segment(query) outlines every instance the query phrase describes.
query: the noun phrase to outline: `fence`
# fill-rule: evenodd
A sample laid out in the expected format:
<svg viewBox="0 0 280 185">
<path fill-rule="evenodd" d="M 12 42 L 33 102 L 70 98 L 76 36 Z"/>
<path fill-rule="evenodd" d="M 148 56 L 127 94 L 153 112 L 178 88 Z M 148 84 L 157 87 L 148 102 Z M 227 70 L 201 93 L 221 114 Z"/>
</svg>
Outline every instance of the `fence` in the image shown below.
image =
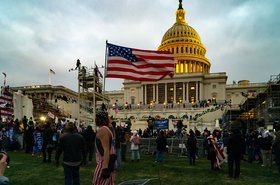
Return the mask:
<svg viewBox="0 0 280 185">
<path fill-rule="evenodd" d="M 186 145 L 187 141 L 187 139 L 185 138 L 179 139 L 181 138 L 167 138 L 168 152 L 168 153 L 178 155 L 186 155 L 187 153 Z M 153 154 L 156 150 L 156 141 L 155 143 L 156 138 L 141 138 L 141 152 L 145 154 Z M 203 144 L 203 138 L 197 138 L 198 148 L 198 155 L 204 155 Z"/>
</svg>

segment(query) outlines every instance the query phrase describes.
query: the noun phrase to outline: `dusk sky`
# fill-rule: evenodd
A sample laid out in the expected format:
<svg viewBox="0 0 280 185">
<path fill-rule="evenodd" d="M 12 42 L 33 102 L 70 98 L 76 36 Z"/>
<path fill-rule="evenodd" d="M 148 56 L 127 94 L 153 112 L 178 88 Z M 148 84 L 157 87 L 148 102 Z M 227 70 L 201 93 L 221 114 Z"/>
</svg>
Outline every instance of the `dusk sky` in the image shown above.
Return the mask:
<svg viewBox="0 0 280 185">
<path fill-rule="evenodd" d="M 92 0 L 0 0 L 0 57 L 1 87 L 4 79 L 3 71 L 7 74 L 7 84 L 11 86 L 40 85 L 46 85 L 49 81 L 48 75 L 51 68 L 56 74 L 51 76 L 52 85 L 63 85 L 77 92 L 77 73 L 67 71 L 76 66 L 76 60 L 80 59 L 83 66 L 93 67 L 95 61 L 98 66 L 105 65 L 105 46 L 106 40 L 114 44 L 141 49 L 156 50 L 165 32 L 174 24 L 176 19 L 175 12 L 178 7 L 178 0 L 106 0 L 100 1 Z M 253 83 L 267 82 L 271 75 L 278 75 L 280 71 L 280 10 L 280 0 L 183 0 L 183 7 L 186 11 L 186 20 L 199 34 L 202 42 L 207 50 L 206 56 L 211 63 L 211 73 L 226 72 L 228 76 L 227 84 L 244 79 L 249 80 Z M 106 90 L 121 90 L 123 79 L 106 79 Z"/>
</svg>

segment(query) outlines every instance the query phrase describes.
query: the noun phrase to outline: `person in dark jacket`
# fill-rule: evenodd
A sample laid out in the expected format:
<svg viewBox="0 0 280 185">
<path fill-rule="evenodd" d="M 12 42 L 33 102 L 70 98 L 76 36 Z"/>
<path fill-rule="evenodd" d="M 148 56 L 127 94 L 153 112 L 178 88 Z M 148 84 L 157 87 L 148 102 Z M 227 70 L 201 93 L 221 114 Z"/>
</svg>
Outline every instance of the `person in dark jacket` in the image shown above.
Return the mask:
<svg viewBox="0 0 280 185">
<path fill-rule="evenodd" d="M 44 130 L 43 131 L 43 144 L 42 148 L 43 160 L 44 163 L 49 162 L 50 164 L 51 160 L 51 155 L 54 148 L 53 142 L 52 140 L 53 130 L 52 130 L 50 125 L 51 125 L 49 121 L 45 126 Z M 47 151 L 47 156 L 46 154 Z"/>
<path fill-rule="evenodd" d="M 157 145 L 156 162 L 163 162 L 164 158 L 164 152 L 168 151 L 167 150 L 166 145 L 167 147 L 167 140 L 164 134 L 164 132 L 162 129 L 159 133 L 158 137 L 157 137 L 155 142 L 156 142 Z"/>
<path fill-rule="evenodd" d="M 66 127 L 66 132 L 62 134 L 59 140 L 56 153 L 56 163 L 58 167 L 60 155 L 61 155 L 63 151 L 63 161 L 64 173 L 65 185 L 80 185 L 80 172 L 79 172 L 82 161 L 85 165 L 86 158 L 84 157 L 86 156 L 85 152 L 86 144 L 84 139 L 83 136 L 75 132 L 75 125 L 73 122 L 69 122 Z"/>
<path fill-rule="evenodd" d="M 240 175 L 240 162 L 242 158 L 243 153 L 243 149 L 245 145 L 245 141 L 240 132 L 239 129 L 234 129 L 232 132 L 232 134 L 229 139 L 228 142 L 227 148 L 228 160 L 228 171 L 229 177 L 237 179 Z M 235 164 L 235 169 L 233 172 L 234 166 Z"/>
<path fill-rule="evenodd" d="M 195 165 L 196 154 L 197 148 L 197 140 L 195 136 L 195 134 L 192 130 L 188 133 L 190 134 L 187 140 L 187 148 L 189 155 L 189 161 L 190 165 Z"/>
<path fill-rule="evenodd" d="M 92 128 L 92 126 L 88 125 L 86 129 L 82 134 L 86 142 L 86 158 L 88 158 L 88 164 L 91 164 L 92 163 L 93 155 L 95 144 L 95 137 L 96 135 Z"/>
</svg>

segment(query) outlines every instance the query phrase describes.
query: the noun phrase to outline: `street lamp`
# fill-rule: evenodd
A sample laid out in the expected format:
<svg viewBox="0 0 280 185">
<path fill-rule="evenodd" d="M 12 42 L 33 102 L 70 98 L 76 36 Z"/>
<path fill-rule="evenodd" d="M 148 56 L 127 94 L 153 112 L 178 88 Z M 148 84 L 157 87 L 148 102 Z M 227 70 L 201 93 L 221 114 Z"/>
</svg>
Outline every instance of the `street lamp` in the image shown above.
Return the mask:
<svg viewBox="0 0 280 185">
<path fill-rule="evenodd" d="M 41 122 L 45 122 L 46 121 L 46 117 L 45 116 L 41 116 L 40 119 Z"/>
</svg>

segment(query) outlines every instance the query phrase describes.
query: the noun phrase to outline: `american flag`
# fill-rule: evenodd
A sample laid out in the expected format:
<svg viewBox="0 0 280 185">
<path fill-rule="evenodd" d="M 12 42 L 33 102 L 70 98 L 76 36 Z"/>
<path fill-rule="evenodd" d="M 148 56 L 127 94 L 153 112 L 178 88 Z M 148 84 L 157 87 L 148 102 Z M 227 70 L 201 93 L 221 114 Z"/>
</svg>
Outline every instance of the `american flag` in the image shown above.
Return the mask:
<svg viewBox="0 0 280 185">
<path fill-rule="evenodd" d="M 174 74 L 174 56 L 172 53 L 165 51 L 161 51 L 143 50 L 119 46 L 107 43 L 108 51 L 107 69 L 106 76 L 108 78 L 121 78 L 130 80 L 141 81 L 157 81 L 163 78 L 169 74 L 172 78 Z"/>
<path fill-rule="evenodd" d="M 4 87 L 2 93 L 0 95 L 0 116 L 3 118 L 12 117 L 14 116 L 13 101 L 13 95 L 10 91 L 9 93 L 9 89 L 8 87 Z"/>
<path fill-rule="evenodd" d="M 48 117 L 52 118 L 53 120 L 55 117 L 55 116 L 52 112 L 48 112 Z"/>
</svg>

